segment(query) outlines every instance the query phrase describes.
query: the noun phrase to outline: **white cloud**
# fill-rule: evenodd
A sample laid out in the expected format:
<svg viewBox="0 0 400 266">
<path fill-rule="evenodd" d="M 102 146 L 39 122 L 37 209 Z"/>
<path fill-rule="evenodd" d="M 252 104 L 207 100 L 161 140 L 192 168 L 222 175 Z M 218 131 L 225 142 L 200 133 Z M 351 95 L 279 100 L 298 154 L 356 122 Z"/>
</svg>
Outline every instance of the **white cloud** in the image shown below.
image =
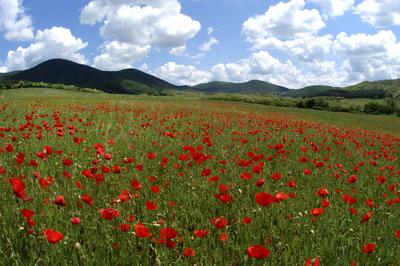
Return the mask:
<svg viewBox="0 0 400 266">
<path fill-rule="evenodd" d="M 249 58 L 243 59 L 233 63 L 222 64 L 218 64 L 212 67 L 212 72 L 215 78 L 215 79 L 229 81 L 242 82 L 254 79 L 258 79 L 288 86 L 299 82 L 296 78 L 300 76 L 300 71 L 294 66 L 290 60 L 285 63 L 280 62 L 280 61 L 272 56 L 266 51 L 253 52 Z"/>
<path fill-rule="evenodd" d="M 363 21 L 368 23 L 377 28 L 383 28 L 395 25 L 400 25 L 400 0 L 364 0 L 356 6 L 356 13 L 358 13 Z"/>
<path fill-rule="evenodd" d="M 1 65 L 1 62 L 0 64 L 0 73 L 4 73 L 8 72 L 8 71 L 7 67 Z"/>
<path fill-rule="evenodd" d="M 119 70 L 129 68 L 131 68 L 134 63 L 146 57 L 150 51 L 151 47 L 148 45 L 143 47 L 133 44 L 121 43 L 117 41 L 112 41 L 104 44 L 101 55 L 95 57 L 93 66 L 100 69 L 105 70 Z"/>
<path fill-rule="evenodd" d="M 201 27 L 199 22 L 181 13 L 181 6 L 177 0 L 92 0 L 83 9 L 81 13 L 81 23 L 94 25 L 97 21 L 103 23 L 100 31 L 102 38 L 143 46 L 150 45 L 154 46 L 171 48 L 183 46 L 189 40 L 195 36 Z"/>
<path fill-rule="evenodd" d="M 212 76 L 209 72 L 205 71 L 199 70 L 194 66 L 190 65 L 180 65 L 173 62 L 169 62 L 161 66 L 156 69 L 154 74 L 159 77 L 177 85 L 195 85 L 201 83 L 209 82 L 212 78 Z"/>
<path fill-rule="evenodd" d="M 172 48 L 169 52 L 170 54 L 176 56 L 180 56 L 184 55 L 185 52 L 187 48 L 186 49 L 186 45 L 181 46 Z"/>
<path fill-rule="evenodd" d="M 88 45 L 80 39 L 73 36 L 69 29 L 61 27 L 52 27 L 52 29 L 38 30 L 33 42 L 27 48 L 19 47 L 14 51 L 9 51 L 6 60 L 5 65 L 9 71 L 25 69 L 31 67 L 49 59 L 58 58 L 68 59 L 80 63 L 86 63 L 86 58 L 78 52 Z"/>
<path fill-rule="evenodd" d="M 199 46 L 199 50 L 202 52 L 207 52 L 211 50 L 212 46 L 216 45 L 220 42 L 217 39 L 211 36 L 208 41 L 204 43 Z"/>
<path fill-rule="evenodd" d="M 25 11 L 23 7 L 23 0 L 0 0 L 0 31 L 4 32 L 4 38 L 8 40 L 15 41 L 25 41 L 33 39 L 34 36 L 31 17 L 25 14 Z"/>
<path fill-rule="evenodd" d="M 307 1 L 312 2 L 319 5 L 324 15 L 328 17 L 336 17 L 344 15 L 346 11 L 350 10 L 353 6 L 354 4 L 354 0 L 309 0 Z"/>
<path fill-rule="evenodd" d="M 140 68 L 140 70 L 145 72 L 149 70 L 149 66 L 145 63 L 143 63 Z"/>
<path fill-rule="evenodd" d="M 325 24 L 317 9 L 305 9 L 305 4 L 304 0 L 292 0 L 286 3 L 281 2 L 275 5 L 269 7 L 265 14 L 252 17 L 248 19 L 243 23 L 242 32 L 247 38 L 248 41 L 255 42 L 256 40 L 270 37 L 274 37 L 282 39 L 289 39 L 301 36 L 316 34 L 321 29 L 325 27 Z"/>
<path fill-rule="evenodd" d="M 389 30 L 383 30 L 373 35 L 361 34 L 355 34 L 350 36 L 343 32 L 338 34 L 333 46 L 336 53 L 344 59 L 342 68 L 348 75 L 348 82 L 356 82 L 366 80 L 370 80 L 398 78 L 400 75 L 400 43 L 393 32 Z"/>
<path fill-rule="evenodd" d="M 292 40 L 284 41 L 278 39 L 274 37 L 270 37 L 263 39 L 257 39 L 254 44 L 253 50 L 264 49 L 277 49 L 281 50 L 285 52 L 290 56 L 302 61 L 307 61 L 322 60 L 330 54 L 332 43 L 333 43 L 331 35 L 326 35 L 322 36 L 306 36 L 297 38 Z"/>
<path fill-rule="evenodd" d="M 211 27 L 208 27 L 207 30 L 207 35 L 210 36 L 211 36 L 211 35 L 214 31 L 215 30 Z"/>
<path fill-rule="evenodd" d="M 266 51 L 252 52 L 251 57 L 234 62 L 223 64 L 218 64 L 212 67 L 213 80 L 218 80 L 240 82 L 244 82 L 249 80 L 256 79 L 265 81 L 290 88 L 300 88 L 309 85 L 322 84 L 336 86 L 345 85 L 347 75 L 342 70 L 337 72 L 335 62 L 331 61 L 316 61 L 303 63 L 300 68 L 293 64 L 290 60 L 283 62 L 274 57 Z"/>
</svg>

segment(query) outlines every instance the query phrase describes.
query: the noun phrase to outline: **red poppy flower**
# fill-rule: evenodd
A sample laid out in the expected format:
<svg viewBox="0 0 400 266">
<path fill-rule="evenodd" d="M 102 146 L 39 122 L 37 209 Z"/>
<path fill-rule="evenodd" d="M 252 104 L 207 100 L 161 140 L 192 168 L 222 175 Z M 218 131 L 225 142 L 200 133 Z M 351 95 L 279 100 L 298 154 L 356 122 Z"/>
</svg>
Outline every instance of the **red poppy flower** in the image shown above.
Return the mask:
<svg viewBox="0 0 400 266">
<path fill-rule="evenodd" d="M 122 224 L 118 227 L 120 227 L 120 230 L 124 232 L 128 232 L 130 229 L 131 225 L 129 224 Z"/>
<path fill-rule="evenodd" d="M 64 235 L 61 233 L 57 231 L 50 229 L 45 229 L 43 232 L 44 235 L 48 242 L 54 244 L 58 242 L 64 238 Z"/>
<path fill-rule="evenodd" d="M 12 186 L 13 192 L 15 195 L 17 197 L 21 199 L 26 201 L 31 199 L 26 195 L 25 188 L 26 186 L 23 180 L 19 178 L 12 178 L 11 177 L 10 182 Z"/>
<path fill-rule="evenodd" d="M 219 195 L 219 198 L 222 203 L 228 203 L 233 200 L 233 197 L 231 195 L 227 194 L 221 194 L 223 195 Z"/>
<path fill-rule="evenodd" d="M 262 206 L 267 206 L 275 202 L 276 201 L 275 197 L 268 193 L 264 192 L 261 192 L 256 194 L 256 203 Z"/>
<path fill-rule="evenodd" d="M 310 175 L 312 171 L 309 169 L 304 169 L 303 173 L 306 175 Z"/>
<path fill-rule="evenodd" d="M 256 182 L 256 187 L 260 187 L 265 183 L 265 179 L 263 178 L 259 178 Z"/>
<path fill-rule="evenodd" d="M 167 228 L 162 228 L 160 231 L 160 238 L 163 239 L 175 239 L 173 238 L 177 237 L 177 232 L 173 229 L 169 227 L 165 227 Z"/>
<path fill-rule="evenodd" d="M 376 245 L 373 243 L 368 243 L 364 245 L 362 251 L 365 253 L 369 254 L 374 252 Z"/>
<path fill-rule="evenodd" d="M 100 212 L 102 218 L 106 220 L 111 220 L 120 216 L 120 212 L 117 210 L 113 208 L 108 208 L 104 209 L 101 209 Z"/>
<path fill-rule="evenodd" d="M 62 160 L 63 165 L 66 166 L 70 166 L 74 163 L 73 162 L 71 159 L 65 158 Z"/>
<path fill-rule="evenodd" d="M 394 234 L 396 238 L 400 238 L 400 230 L 397 230 L 397 232 L 396 230 Z"/>
<path fill-rule="evenodd" d="M 151 189 L 153 193 L 159 193 L 160 189 L 159 186 L 152 186 Z"/>
<path fill-rule="evenodd" d="M 212 224 L 219 229 L 225 228 L 228 224 L 228 220 L 227 219 L 223 217 L 218 217 L 220 218 L 212 218 L 211 221 Z"/>
<path fill-rule="evenodd" d="M 157 209 L 157 205 L 155 204 L 151 201 L 146 201 L 146 206 L 147 210 L 152 211 Z"/>
<path fill-rule="evenodd" d="M 251 258 L 259 259 L 263 259 L 267 258 L 270 254 L 270 251 L 266 248 L 264 246 L 258 245 L 251 245 L 253 246 L 249 246 L 246 250 L 247 255 Z"/>
<path fill-rule="evenodd" d="M 32 210 L 28 209 L 23 209 L 20 211 L 23 216 L 27 219 L 31 219 L 35 214 L 36 213 Z"/>
<path fill-rule="evenodd" d="M 83 201 L 90 206 L 94 205 L 93 204 L 93 200 L 91 196 L 86 194 L 84 196 L 83 194 L 81 198 L 82 200 Z"/>
<path fill-rule="evenodd" d="M 136 190 L 140 190 L 142 187 L 139 181 L 135 179 L 132 179 L 131 182 L 131 186 Z"/>
<path fill-rule="evenodd" d="M 132 197 L 131 192 L 130 194 L 129 190 L 123 190 L 118 197 L 118 200 L 122 202 L 126 202 L 130 200 Z"/>
<path fill-rule="evenodd" d="M 223 242 L 227 241 L 228 239 L 228 234 L 225 232 L 221 233 L 219 235 L 219 240 Z"/>
<path fill-rule="evenodd" d="M 146 238 L 152 236 L 152 235 L 147 227 L 140 223 L 137 223 L 135 226 L 135 233 L 137 237 L 142 238 Z"/>
<path fill-rule="evenodd" d="M 348 182 L 351 183 L 355 183 L 357 179 L 357 175 L 352 175 L 348 178 Z"/>
<path fill-rule="evenodd" d="M 297 186 L 297 182 L 295 181 L 290 181 L 287 183 L 289 187 L 293 188 Z"/>
<path fill-rule="evenodd" d="M 363 217 L 362 219 L 362 223 L 366 223 L 372 216 L 372 212 L 367 212 Z"/>
<path fill-rule="evenodd" d="M 273 173 L 271 176 L 272 179 L 277 180 L 281 179 L 282 177 L 283 176 L 279 173 Z"/>
<path fill-rule="evenodd" d="M 196 253 L 195 252 L 192 248 L 188 247 L 190 248 L 185 248 L 183 251 L 183 256 L 186 257 L 192 257 L 196 256 Z"/>
<path fill-rule="evenodd" d="M 156 153 L 152 152 L 150 152 L 147 154 L 147 158 L 151 160 L 156 158 L 157 154 L 156 156 Z"/>
<path fill-rule="evenodd" d="M 326 188 L 323 187 L 319 189 L 317 193 L 319 196 L 324 197 L 328 196 L 329 192 Z"/>
<path fill-rule="evenodd" d="M 198 230 L 194 230 L 194 235 L 197 237 L 202 238 L 207 236 L 209 231 L 208 229 L 203 230 L 199 229 Z"/>
<path fill-rule="evenodd" d="M 312 258 L 309 258 L 305 261 L 304 266 L 319 266 L 320 264 L 320 258 L 318 257 L 316 258 L 315 259 L 313 263 L 311 259 Z"/>
<path fill-rule="evenodd" d="M 311 210 L 310 213 L 312 216 L 316 217 L 322 215 L 324 213 L 324 209 L 322 208 L 315 208 Z"/>
<path fill-rule="evenodd" d="M 242 220 L 242 224 L 248 224 L 252 222 L 252 218 L 250 217 L 244 217 Z"/>
<path fill-rule="evenodd" d="M 280 202 L 286 200 L 288 198 L 288 194 L 287 196 L 284 192 L 276 192 L 274 196 L 275 198 L 275 202 L 279 203 Z"/>
<path fill-rule="evenodd" d="M 57 195 L 53 203 L 56 205 L 61 206 L 65 206 L 66 204 L 64 197 L 62 195 L 58 195 L 58 197 Z"/>
<path fill-rule="evenodd" d="M 366 201 L 365 199 L 365 203 L 368 207 L 372 208 L 374 204 L 372 199 L 367 199 Z"/>
<path fill-rule="evenodd" d="M 81 221 L 79 217 L 72 217 L 70 220 L 71 224 L 75 225 L 79 225 Z"/>
</svg>

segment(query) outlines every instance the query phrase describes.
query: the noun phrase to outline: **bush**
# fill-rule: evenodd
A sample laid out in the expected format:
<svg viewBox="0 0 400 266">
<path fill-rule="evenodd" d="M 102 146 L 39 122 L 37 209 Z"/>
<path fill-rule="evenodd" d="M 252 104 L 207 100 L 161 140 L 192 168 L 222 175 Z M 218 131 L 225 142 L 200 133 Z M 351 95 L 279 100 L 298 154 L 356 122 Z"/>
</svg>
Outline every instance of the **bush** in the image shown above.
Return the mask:
<svg viewBox="0 0 400 266">
<path fill-rule="evenodd" d="M 399 108 L 397 107 L 396 103 L 393 99 L 389 99 L 391 100 L 388 100 L 384 103 L 374 102 L 370 102 L 365 105 L 363 110 L 365 113 L 374 114 L 395 114 L 399 112 Z"/>
</svg>

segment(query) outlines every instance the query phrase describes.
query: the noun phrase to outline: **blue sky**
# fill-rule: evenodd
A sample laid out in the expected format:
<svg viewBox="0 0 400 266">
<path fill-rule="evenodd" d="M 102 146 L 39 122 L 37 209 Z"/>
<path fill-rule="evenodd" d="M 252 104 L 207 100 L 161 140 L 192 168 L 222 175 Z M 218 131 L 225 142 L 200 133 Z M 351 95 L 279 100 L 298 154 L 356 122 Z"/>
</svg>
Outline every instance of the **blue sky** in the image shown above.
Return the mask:
<svg viewBox="0 0 400 266">
<path fill-rule="evenodd" d="M 137 68 L 177 84 L 194 84 L 215 80 L 240 82 L 256 78 L 292 88 L 315 84 L 342 86 L 368 80 L 400 78 L 400 1 L 396 0 L 199 0 L 79 0 L 72 1 L 48 0 L 0 0 L 0 72 L 26 69 L 51 58 L 63 58 L 90 65 L 105 70 L 116 70 L 132 67 Z"/>
</svg>

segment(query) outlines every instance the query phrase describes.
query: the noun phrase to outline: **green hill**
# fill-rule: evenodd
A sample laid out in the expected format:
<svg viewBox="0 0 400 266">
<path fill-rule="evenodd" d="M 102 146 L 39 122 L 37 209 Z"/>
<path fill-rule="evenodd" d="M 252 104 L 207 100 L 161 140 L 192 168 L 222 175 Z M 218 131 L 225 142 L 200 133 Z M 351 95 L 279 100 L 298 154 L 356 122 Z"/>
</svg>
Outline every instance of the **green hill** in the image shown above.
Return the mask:
<svg viewBox="0 0 400 266">
<path fill-rule="evenodd" d="M 6 79 L 8 77 L 18 73 L 20 71 L 15 71 L 11 72 L 5 73 L 0 73 L 0 80 Z"/>
<path fill-rule="evenodd" d="M 142 93 L 159 94 L 167 90 L 179 89 L 179 87 L 141 71 L 134 69 L 127 69 L 119 71 L 102 71 L 95 68 L 62 59 L 53 59 L 42 63 L 30 69 L 18 72 L 13 74 L 9 74 L 5 79 L 10 80 L 22 80 L 36 82 L 56 83 L 60 84 L 73 85 L 80 87 L 98 89 L 109 93 L 130 94 L 138 94 Z"/>
<path fill-rule="evenodd" d="M 388 98 L 395 98 L 400 96 L 400 79 L 395 79 L 393 80 L 369 81 L 365 81 L 358 84 L 346 87 L 336 87 L 317 85 L 319 86 L 308 86 L 301 89 L 295 90 L 291 90 L 283 94 L 283 96 L 294 97 L 309 97 L 328 96 L 332 97 L 355 98 L 369 98 L 373 99 Z"/>
<path fill-rule="evenodd" d="M 312 97 L 317 96 L 328 91 L 332 91 L 338 89 L 337 87 L 328 86 L 320 85 L 311 85 L 313 86 L 308 86 L 301 89 L 287 91 L 287 92 L 283 94 L 283 96 L 294 97 Z"/>
<path fill-rule="evenodd" d="M 247 82 L 242 83 L 238 83 L 215 81 L 211 82 L 197 85 L 193 87 L 196 90 L 208 93 L 243 93 L 248 94 L 252 93 L 267 94 L 281 94 L 290 90 L 287 88 L 262 81 L 256 80 L 252 80 Z"/>
<path fill-rule="evenodd" d="M 108 93 L 129 94 L 142 94 L 142 93 L 159 95 L 167 92 L 190 91 L 206 93 L 228 93 L 251 94 L 272 94 L 290 97 L 313 97 L 326 96 L 348 98 L 370 98 L 375 99 L 400 97 L 400 79 L 375 81 L 373 82 L 366 81 L 352 86 L 342 88 L 320 85 L 309 86 L 296 90 L 291 90 L 285 87 L 258 80 L 251 80 L 247 82 L 239 83 L 214 81 L 193 86 L 177 86 L 151 75 L 135 69 L 128 69 L 117 71 L 102 71 L 92 67 L 76 63 L 62 59 L 51 59 L 32 68 L 22 71 L 16 71 L 8 73 L 0 73 L 0 80 L 3 82 L 25 81 L 72 85 L 83 88 L 94 88 Z"/>
</svg>

